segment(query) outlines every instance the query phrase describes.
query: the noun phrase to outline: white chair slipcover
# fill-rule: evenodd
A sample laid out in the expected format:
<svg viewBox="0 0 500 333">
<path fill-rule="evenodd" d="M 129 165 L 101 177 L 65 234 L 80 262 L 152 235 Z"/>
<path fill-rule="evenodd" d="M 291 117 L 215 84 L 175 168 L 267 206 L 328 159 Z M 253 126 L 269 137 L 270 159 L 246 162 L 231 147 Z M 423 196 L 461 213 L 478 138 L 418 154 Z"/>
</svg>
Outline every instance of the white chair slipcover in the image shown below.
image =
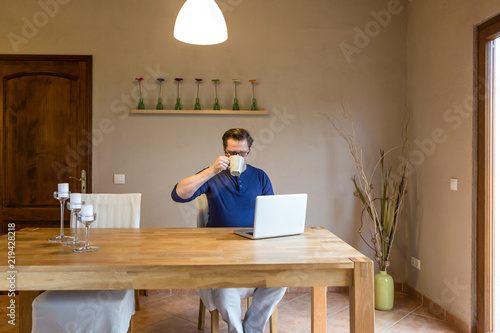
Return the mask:
<svg viewBox="0 0 500 333">
<path fill-rule="evenodd" d="M 75 290 L 71 291 L 47 291 L 38 296 L 33 302 L 33 316 L 32 333 L 90 333 L 115 332 L 123 333 L 128 331 L 131 317 L 135 314 L 135 299 L 134 290 L 100 290 L 96 291 L 80 290 Z"/>
<path fill-rule="evenodd" d="M 96 221 L 91 224 L 90 228 L 140 228 L 140 217 L 141 193 L 131 193 L 129 194 L 81 194 L 82 201 L 93 206 L 94 211 L 97 215 Z M 73 217 L 71 220 L 71 228 L 75 228 L 76 222 Z M 77 227 L 83 227 L 81 225 Z"/>
<path fill-rule="evenodd" d="M 208 221 L 208 202 L 205 194 L 199 196 L 195 199 L 197 210 L 196 219 L 197 217 L 197 227 L 199 228 L 205 228 Z"/>
<path fill-rule="evenodd" d="M 46 291 L 33 300 L 32 325 L 32 333 L 103 333 L 123 333 L 127 332 L 131 318 L 135 313 L 135 297 L 134 290 L 74 290 L 70 291 Z M 132 194 L 82 194 L 82 200 L 87 204 L 92 204 L 97 215 L 96 221 L 90 227 L 111 228 L 140 228 L 140 215 L 141 193 Z M 78 281 L 75 281 L 75 288 L 78 288 Z M 71 221 L 73 227 L 76 221 Z"/>
<path fill-rule="evenodd" d="M 208 220 L 208 204 L 207 199 L 205 193 L 196 198 L 197 212 L 197 227 L 205 227 Z M 213 301 L 212 289 L 199 289 L 199 295 L 202 301 L 206 308 L 211 312 L 217 309 Z M 252 297 L 255 291 L 255 288 L 238 288 L 238 291 L 242 299 L 249 297 Z"/>
</svg>

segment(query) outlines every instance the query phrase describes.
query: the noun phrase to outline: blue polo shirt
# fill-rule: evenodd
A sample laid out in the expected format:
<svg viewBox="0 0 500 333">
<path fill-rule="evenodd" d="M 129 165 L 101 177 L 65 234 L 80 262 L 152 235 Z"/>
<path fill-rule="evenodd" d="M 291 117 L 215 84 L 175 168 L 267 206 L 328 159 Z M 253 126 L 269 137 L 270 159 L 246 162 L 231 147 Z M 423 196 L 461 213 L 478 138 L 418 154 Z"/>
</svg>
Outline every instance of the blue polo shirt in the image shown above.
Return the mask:
<svg viewBox="0 0 500 333">
<path fill-rule="evenodd" d="M 256 197 L 260 195 L 274 195 L 273 189 L 270 179 L 264 171 L 247 164 L 244 172 L 239 177 L 231 176 L 229 170 L 224 170 L 210 179 L 199 188 L 191 198 L 183 199 L 178 196 L 176 190 L 177 184 L 174 188 L 171 195 L 172 199 L 177 202 L 188 202 L 193 200 L 200 195 L 205 193 L 207 197 L 209 213 L 207 227 L 253 227 L 255 206 Z"/>
</svg>

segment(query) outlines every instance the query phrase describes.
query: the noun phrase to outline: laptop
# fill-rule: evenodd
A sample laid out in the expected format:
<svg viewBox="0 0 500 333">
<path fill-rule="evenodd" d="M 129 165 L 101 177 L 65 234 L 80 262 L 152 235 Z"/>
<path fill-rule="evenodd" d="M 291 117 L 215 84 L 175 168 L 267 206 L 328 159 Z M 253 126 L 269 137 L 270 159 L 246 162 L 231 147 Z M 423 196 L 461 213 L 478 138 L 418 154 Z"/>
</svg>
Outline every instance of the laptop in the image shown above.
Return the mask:
<svg viewBox="0 0 500 333">
<path fill-rule="evenodd" d="M 257 196 L 256 201 L 254 223 L 254 228 L 250 229 L 242 229 L 234 230 L 235 234 L 252 239 L 257 239 L 286 236 L 301 234 L 304 232 L 305 225 L 307 198 L 307 194 L 287 194 L 281 195 Z"/>
</svg>

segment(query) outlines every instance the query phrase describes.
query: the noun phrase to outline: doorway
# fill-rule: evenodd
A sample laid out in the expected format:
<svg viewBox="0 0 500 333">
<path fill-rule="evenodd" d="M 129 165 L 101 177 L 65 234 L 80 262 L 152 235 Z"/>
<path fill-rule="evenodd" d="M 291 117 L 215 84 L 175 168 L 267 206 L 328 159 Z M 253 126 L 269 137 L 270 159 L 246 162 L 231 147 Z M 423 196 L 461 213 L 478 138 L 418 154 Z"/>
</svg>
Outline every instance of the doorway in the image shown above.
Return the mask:
<svg viewBox="0 0 500 333">
<path fill-rule="evenodd" d="M 478 26 L 477 33 L 477 53 L 478 59 L 477 86 L 477 103 L 478 107 L 477 120 L 477 235 L 476 243 L 477 249 L 476 275 L 477 325 L 477 332 L 493 332 L 495 328 L 500 329 L 500 317 L 495 318 L 496 313 L 500 314 L 500 292 L 500 264 L 494 264 L 500 257 L 500 249 L 495 246 L 495 239 L 500 239 L 500 232 L 497 238 L 494 234 L 500 230 L 500 209 L 496 209 L 500 204 L 500 115 L 499 111 L 500 97 L 495 91 L 495 83 L 500 77 L 499 73 L 500 63 L 499 58 L 500 44 L 497 40 L 500 36 L 500 15 L 499 15 Z M 499 282 L 499 288 L 495 287 L 497 277 Z M 494 254 L 497 250 L 499 255 Z"/>
<path fill-rule="evenodd" d="M 494 240 L 500 240 L 500 210 L 496 207 L 500 207 L 500 117 L 500 36 L 491 41 L 491 70 L 492 76 L 490 81 L 491 85 L 491 105 L 493 117 L 493 159 L 494 163 L 493 178 L 494 182 L 493 189 L 494 201 L 493 218 L 493 309 L 493 331 L 500 331 L 500 246 Z"/>
<path fill-rule="evenodd" d="M 0 55 L 0 143 L 0 233 L 6 233 L 7 225 L 20 229 L 24 227 L 56 227 L 60 225 L 60 203 L 52 196 L 59 183 L 70 183 L 70 192 L 81 192 L 80 183 L 72 178 L 79 179 L 83 169 L 87 171 L 87 183 L 91 186 L 91 170 L 92 148 L 91 134 L 92 118 L 92 56 L 11 55 Z"/>
</svg>

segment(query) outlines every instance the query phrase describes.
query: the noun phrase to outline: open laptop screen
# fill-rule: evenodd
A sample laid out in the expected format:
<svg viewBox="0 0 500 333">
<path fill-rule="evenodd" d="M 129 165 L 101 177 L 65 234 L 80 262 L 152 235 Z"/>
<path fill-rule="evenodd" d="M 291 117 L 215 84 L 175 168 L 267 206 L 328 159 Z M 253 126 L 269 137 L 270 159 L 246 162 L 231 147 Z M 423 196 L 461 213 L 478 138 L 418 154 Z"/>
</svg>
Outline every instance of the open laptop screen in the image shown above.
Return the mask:
<svg viewBox="0 0 500 333">
<path fill-rule="evenodd" d="M 304 232 L 305 224 L 307 200 L 307 194 L 287 194 L 285 195 L 261 196 L 256 197 L 256 202 L 254 224 L 253 230 L 246 229 L 242 230 L 235 230 L 236 233 L 246 237 L 256 239 L 300 234 Z M 253 235 L 248 235 L 249 232 L 253 232 Z"/>
</svg>

